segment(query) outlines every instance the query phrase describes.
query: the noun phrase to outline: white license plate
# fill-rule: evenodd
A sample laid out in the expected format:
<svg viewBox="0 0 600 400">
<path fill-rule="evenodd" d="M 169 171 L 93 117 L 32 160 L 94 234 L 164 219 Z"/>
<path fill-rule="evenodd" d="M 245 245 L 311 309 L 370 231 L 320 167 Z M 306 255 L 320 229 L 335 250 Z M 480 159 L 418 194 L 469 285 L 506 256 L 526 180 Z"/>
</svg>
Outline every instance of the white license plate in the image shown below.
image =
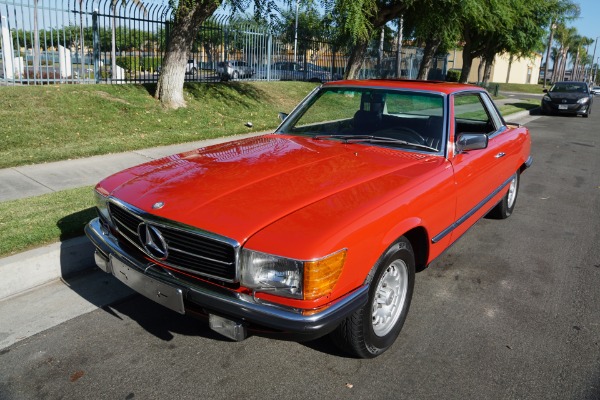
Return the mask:
<svg viewBox="0 0 600 400">
<path fill-rule="evenodd" d="M 562 105 L 562 104 L 558 106 L 558 109 L 561 110 L 566 110 L 568 109 L 568 105 Z"/>
<path fill-rule="evenodd" d="M 113 275 L 122 282 L 137 292 L 154 301 L 170 309 L 184 315 L 185 311 L 183 301 L 183 294 L 181 289 L 171 286 L 141 273 L 115 258 L 111 255 L 110 259 Z"/>
</svg>

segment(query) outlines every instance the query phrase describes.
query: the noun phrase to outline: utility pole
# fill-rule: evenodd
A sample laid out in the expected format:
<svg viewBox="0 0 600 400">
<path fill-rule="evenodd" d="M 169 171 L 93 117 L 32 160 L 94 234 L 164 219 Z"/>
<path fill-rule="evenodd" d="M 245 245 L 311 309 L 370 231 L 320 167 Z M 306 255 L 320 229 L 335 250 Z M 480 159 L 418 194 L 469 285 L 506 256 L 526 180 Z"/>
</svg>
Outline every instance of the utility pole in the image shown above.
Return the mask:
<svg viewBox="0 0 600 400">
<path fill-rule="evenodd" d="M 596 52 L 597 42 L 600 37 L 600 36 L 598 36 L 595 38 L 594 45 L 594 50 L 592 58 L 592 70 L 594 66 L 593 64 L 593 60 L 594 62 Z M 597 66 L 595 71 L 594 69 L 594 73 L 592 77 L 592 78 L 595 85 L 595 75 L 597 71 Z"/>
<path fill-rule="evenodd" d="M 299 4 L 299 0 L 296 0 L 295 20 L 295 24 L 294 41 L 294 62 L 297 62 L 297 51 L 298 31 L 298 20 Z"/>
<path fill-rule="evenodd" d="M 403 29 L 403 17 L 399 17 L 398 28 L 397 43 L 396 66 L 396 77 L 399 78 L 401 77 L 401 65 L 402 57 L 401 53 L 402 51 Z"/>
</svg>

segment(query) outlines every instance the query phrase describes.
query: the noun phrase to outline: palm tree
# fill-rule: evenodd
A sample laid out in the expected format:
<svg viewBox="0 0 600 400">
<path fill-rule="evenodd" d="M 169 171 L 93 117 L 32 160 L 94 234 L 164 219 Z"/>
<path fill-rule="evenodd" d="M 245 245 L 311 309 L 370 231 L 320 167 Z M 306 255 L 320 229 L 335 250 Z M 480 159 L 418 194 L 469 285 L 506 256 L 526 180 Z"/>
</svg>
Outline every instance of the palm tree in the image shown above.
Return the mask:
<svg viewBox="0 0 600 400">
<path fill-rule="evenodd" d="M 556 77 L 555 81 L 558 80 L 564 80 L 566 69 L 567 58 L 569 50 L 572 46 L 574 41 L 577 34 L 576 28 L 568 28 L 563 24 L 559 24 L 556 29 L 555 35 L 555 39 L 559 45 L 559 64 L 558 68 L 554 71 L 553 78 Z"/>
<path fill-rule="evenodd" d="M 594 43 L 594 39 L 582 35 L 579 45 L 577 49 L 577 54 L 575 60 L 577 65 L 573 68 L 577 71 L 577 80 L 583 80 L 583 71 L 585 70 L 586 60 L 588 56 L 587 48 L 588 48 L 590 44 Z"/>
<path fill-rule="evenodd" d="M 571 45 L 568 52 L 568 55 L 571 61 L 571 80 L 577 80 L 577 69 L 579 64 L 579 60 L 580 54 L 583 38 L 582 36 L 577 34 L 573 38 Z"/>
</svg>

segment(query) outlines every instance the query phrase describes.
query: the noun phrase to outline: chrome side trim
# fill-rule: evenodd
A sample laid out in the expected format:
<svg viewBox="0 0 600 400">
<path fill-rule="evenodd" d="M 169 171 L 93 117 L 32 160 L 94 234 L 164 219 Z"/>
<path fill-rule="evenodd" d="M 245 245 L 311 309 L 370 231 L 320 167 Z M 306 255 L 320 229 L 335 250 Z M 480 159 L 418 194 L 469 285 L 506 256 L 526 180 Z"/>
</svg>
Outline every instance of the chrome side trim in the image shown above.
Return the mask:
<svg viewBox="0 0 600 400">
<path fill-rule="evenodd" d="M 496 189 L 481 201 L 473 208 L 452 224 L 437 235 L 432 238 L 432 243 L 437 243 L 457 228 L 482 208 L 495 196 L 507 186 L 512 180 L 514 176 L 511 176 Z"/>
<path fill-rule="evenodd" d="M 531 166 L 533 162 L 533 160 L 532 156 L 529 156 L 525 163 L 525 167 L 527 168 L 531 167 Z"/>
</svg>

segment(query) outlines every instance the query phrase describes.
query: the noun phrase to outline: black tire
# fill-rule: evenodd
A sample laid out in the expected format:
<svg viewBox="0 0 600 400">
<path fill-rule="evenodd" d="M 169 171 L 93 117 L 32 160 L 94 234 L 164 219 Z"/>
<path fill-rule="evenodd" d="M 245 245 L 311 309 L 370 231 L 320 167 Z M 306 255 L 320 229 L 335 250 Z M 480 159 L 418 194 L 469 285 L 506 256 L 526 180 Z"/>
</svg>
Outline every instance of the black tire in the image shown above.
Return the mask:
<svg viewBox="0 0 600 400">
<path fill-rule="evenodd" d="M 383 353 L 393 344 L 400 332 L 407 316 L 414 288 L 415 272 L 415 259 L 411 244 L 406 238 L 402 237 L 383 254 L 367 276 L 366 281 L 369 285 L 369 299 L 366 305 L 344 320 L 331 335 L 334 342 L 341 350 L 360 358 L 373 358 Z M 395 285 L 397 280 L 396 290 L 390 288 Z M 386 322 L 382 317 L 389 316 Z"/>
<path fill-rule="evenodd" d="M 498 204 L 489 212 L 487 216 L 494 219 L 505 219 L 509 217 L 512 213 L 514 209 L 516 202 L 519 187 L 520 179 L 520 173 L 517 171 L 513 176 L 513 178 L 509 184 L 509 188 L 506 194 Z"/>
</svg>

